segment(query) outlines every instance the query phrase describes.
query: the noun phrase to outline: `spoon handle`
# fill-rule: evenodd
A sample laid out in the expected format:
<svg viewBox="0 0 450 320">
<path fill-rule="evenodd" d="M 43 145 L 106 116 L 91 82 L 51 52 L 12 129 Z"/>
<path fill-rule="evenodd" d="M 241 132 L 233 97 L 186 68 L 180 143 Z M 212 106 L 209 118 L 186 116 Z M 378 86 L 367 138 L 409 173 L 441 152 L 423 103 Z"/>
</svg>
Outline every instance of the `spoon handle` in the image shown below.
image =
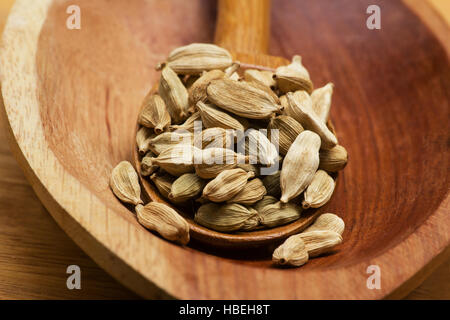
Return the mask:
<svg viewBox="0 0 450 320">
<path fill-rule="evenodd" d="M 218 0 L 218 13 L 215 36 L 215 43 L 226 48 L 232 52 L 247 53 L 267 53 L 268 49 L 270 33 L 270 14 L 271 0 Z"/>
</svg>

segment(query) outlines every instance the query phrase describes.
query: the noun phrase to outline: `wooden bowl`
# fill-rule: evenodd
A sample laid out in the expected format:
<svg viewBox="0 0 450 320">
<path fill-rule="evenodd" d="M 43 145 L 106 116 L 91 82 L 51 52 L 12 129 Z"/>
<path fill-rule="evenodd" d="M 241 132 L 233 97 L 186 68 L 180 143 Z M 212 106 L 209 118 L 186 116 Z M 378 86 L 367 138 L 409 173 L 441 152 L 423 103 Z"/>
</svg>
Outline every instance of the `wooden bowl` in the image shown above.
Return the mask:
<svg viewBox="0 0 450 320">
<path fill-rule="evenodd" d="M 7 125 L 13 151 L 35 191 L 57 222 L 95 261 L 128 287 L 145 297 L 259 299 L 374 298 L 403 296 L 449 254 L 450 231 L 449 212 L 449 166 L 448 95 L 450 91 L 448 54 L 436 38 L 444 39 L 447 29 L 430 10 L 422 10 L 424 20 L 433 28 L 433 33 L 400 1 L 382 1 L 382 30 L 368 30 L 365 25 L 366 9 L 374 1 L 275 1 L 273 5 L 270 54 L 286 57 L 301 54 L 317 87 L 331 80 L 336 85 L 332 113 L 340 142 L 347 148 L 351 160 L 339 179 L 339 184 L 326 210 L 341 215 L 346 224 L 343 243 L 334 254 L 315 259 L 299 269 L 279 269 L 271 267 L 270 252 L 254 252 L 234 253 L 203 249 L 197 246 L 179 247 L 140 227 L 132 213 L 115 198 L 107 186 L 111 169 L 122 159 L 132 160 L 134 126 L 141 100 L 150 86 L 160 76 L 153 68 L 174 47 L 193 42 L 213 42 L 215 3 L 211 1 L 137 1 L 77 0 L 82 12 L 81 30 L 66 29 L 67 9 L 71 1 L 33 1 L 17 0 L 6 26 L 1 51 L 2 117 Z M 368 269 L 372 265 L 379 266 L 381 274 L 381 289 L 367 288 Z"/>
</svg>

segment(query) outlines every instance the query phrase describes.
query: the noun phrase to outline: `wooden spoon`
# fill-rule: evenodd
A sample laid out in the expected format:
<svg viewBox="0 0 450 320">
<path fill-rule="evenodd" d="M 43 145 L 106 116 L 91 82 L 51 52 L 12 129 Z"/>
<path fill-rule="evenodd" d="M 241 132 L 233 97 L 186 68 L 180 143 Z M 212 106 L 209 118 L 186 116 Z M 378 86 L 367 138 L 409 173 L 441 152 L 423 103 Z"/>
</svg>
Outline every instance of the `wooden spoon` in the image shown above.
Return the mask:
<svg viewBox="0 0 450 320">
<path fill-rule="evenodd" d="M 248 1 L 232 0 L 218 0 L 218 16 L 215 37 L 215 43 L 227 49 L 232 53 L 234 60 L 240 61 L 242 69 L 251 68 L 262 70 L 266 69 L 273 70 L 280 66 L 289 64 L 291 62 L 285 58 L 267 55 L 269 45 L 270 25 L 270 0 L 252 0 Z M 206 245 L 220 247 L 245 248 L 255 246 L 260 246 L 279 241 L 306 228 L 317 216 L 323 210 L 311 209 L 303 212 L 301 218 L 289 224 L 269 229 L 247 232 L 241 232 L 232 234 L 219 232 L 209 229 L 198 224 L 193 219 L 193 212 L 186 212 L 182 209 L 174 208 L 185 217 L 189 224 L 191 237 Z M 134 160 L 144 191 L 151 200 L 166 203 L 172 206 L 172 204 L 163 199 L 154 185 L 148 178 L 141 175 L 140 157 L 138 150 L 134 147 Z M 329 123 L 330 129 L 334 127 Z"/>
</svg>

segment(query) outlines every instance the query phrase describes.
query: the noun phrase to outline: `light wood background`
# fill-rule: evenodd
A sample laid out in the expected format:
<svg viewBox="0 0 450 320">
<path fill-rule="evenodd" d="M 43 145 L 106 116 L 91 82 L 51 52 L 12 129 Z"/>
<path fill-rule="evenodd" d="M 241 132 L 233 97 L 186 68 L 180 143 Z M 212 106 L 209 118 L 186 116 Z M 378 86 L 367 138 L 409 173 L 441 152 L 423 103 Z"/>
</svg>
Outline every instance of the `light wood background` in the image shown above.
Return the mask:
<svg viewBox="0 0 450 320">
<path fill-rule="evenodd" d="M 95 264 L 57 225 L 42 205 L 27 182 L 21 170 L 16 163 L 9 150 L 3 128 L 0 128 L 0 299 L 116 299 L 137 298 L 137 296 L 121 285 Z M 450 299 L 450 260 L 444 263 L 416 289 L 406 297 L 409 299 Z M 80 266 L 82 273 L 82 290 L 68 290 L 66 286 L 66 267 L 72 264 Z M 450 26 L 450 0 L 427 0 L 434 9 L 441 13 L 445 20 Z M 2 29 L 13 0 L 0 0 L 0 31 Z"/>
</svg>

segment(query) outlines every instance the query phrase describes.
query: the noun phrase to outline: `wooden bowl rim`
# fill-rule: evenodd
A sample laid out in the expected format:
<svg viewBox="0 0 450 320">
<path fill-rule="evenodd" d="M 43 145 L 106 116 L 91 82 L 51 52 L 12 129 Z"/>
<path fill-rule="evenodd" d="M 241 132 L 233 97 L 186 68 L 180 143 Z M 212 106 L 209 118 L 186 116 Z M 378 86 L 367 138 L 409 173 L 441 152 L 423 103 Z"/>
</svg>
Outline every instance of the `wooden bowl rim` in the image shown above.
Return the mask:
<svg viewBox="0 0 450 320">
<path fill-rule="evenodd" d="M 125 285 L 144 297 L 213 298 L 225 299 L 274 298 L 271 294 L 272 290 L 281 292 L 276 282 L 268 280 L 284 275 L 284 270 L 272 269 L 260 270 L 252 266 L 238 265 L 242 272 L 257 272 L 265 292 L 241 292 L 237 283 L 236 290 L 227 290 L 220 294 L 216 293 L 206 296 L 199 291 L 193 296 L 188 294 L 180 295 L 179 289 L 185 285 L 186 280 L 203 276 L 194 273 L 188 268 L 181 268 L 181 262 L 170 261 L 166 254 L 145 262 L 152 262 L 152 268 L 143 267 L 142 260 L 150 257 L 129 254 L 130 249 L 122 245 L 121 240 L 106 233 L 100 233 L 93 229 L 91 224 L 84 220 L 85 208 L 68 196 L 64 185 L 77 186 L 79 196 L 91 200 L 91 210 L 106 214 L 111 222 L 122 223 L 137 235 L 141 240 L 160 244 L 162 240 L 138 227 L 114 213 L 82 184 L 66 170 L 49 147 L 44 135 L 39 110 L 39 103 L 35 90 L 37 81 L 36 66 L 36 56 L 39 34 L 53 0 L 33 1 L 17 0 L 12 9 L 5 27 L 0 55 L 2 70 L 1 86 L 2 94 L 2 117 L 13 153 L 37 195 L 57 222 L 79 246 L 102 267 Z M 448 221 L 448 213 L 450 209 L 450 193 L 419 227 L 400 242 L 370 259 L 328 269 L 310 269 L 295 273 L 295 279 L 303 284 L 302 292 L 294 297 L 300 299 L 309 298 L 373 299 L 387 297 L 400 297 L 413 285 L 419 283 L 438 264 L 449 256 L 450 228 Z M 194 252 L 168 243 L 163 245 L 180 255 L 195 256 L 212 265 L 221 264 L 223 269 L 237 267 L 235 263 L 199 252 Z M 389 273 L 389 280 L 383 281 L 381 290 L 368 290 L 366 286 L 367 275 L 364 271 L 370 265 L 379 265 L 384 275 Z M 416 260 L 415 247 L 433 234 L 434 243 L 420 260 Z M 210 276 L 211 282 L 217 277 L 226 281 L 228 276 L 219 272 Z M 401 257 L 407 268 L 400 268 L 396 263 L 397 257 Z M 46 150 L 45 154 L 34 153 L 37 144 Z M 330 287 L 335 288 L 338 295 L 329 296 Z M 96 216 L 93 223 L 102 221 Z M 19 87 L 17 79 L 23 81 Z M 162 268 L 166 272 L 157 272 Z"/>
</svg>

